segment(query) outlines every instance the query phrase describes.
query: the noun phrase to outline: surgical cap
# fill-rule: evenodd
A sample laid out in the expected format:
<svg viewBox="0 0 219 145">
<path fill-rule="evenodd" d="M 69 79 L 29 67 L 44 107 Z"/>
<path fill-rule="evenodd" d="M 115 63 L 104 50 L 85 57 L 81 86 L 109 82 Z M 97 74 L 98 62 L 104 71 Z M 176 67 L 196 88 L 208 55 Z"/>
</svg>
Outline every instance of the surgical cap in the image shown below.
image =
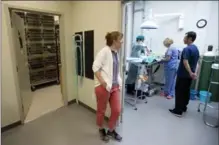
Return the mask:
<svg viewBox="0 0 219 145">
<path fill-rule="evenodd" d="M 136 41 L 143 40 L 144 40 L 144 36 L 142 35 L 140 35 L 136 37 Z"/>
</svg>

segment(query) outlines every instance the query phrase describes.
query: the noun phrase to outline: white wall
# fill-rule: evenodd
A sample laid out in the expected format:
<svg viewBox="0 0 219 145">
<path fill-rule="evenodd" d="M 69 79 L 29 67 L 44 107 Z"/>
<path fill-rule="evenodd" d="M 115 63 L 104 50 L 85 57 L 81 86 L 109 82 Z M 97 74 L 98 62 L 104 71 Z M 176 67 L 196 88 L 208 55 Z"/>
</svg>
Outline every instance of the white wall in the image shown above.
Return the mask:
<svg viewBox="0 0 219 145">
<path fill-rule="evenodd" d="M 132 43 L 133 42 L 137 41 L 136 40 L 136 38 L 138 35 L 142 35 L 143 34 L 143 30 L 138 28 L 141 26 L 139 24 L 143 23 L 143 19 L 141 19 L 145 16 L 144 15 L 143 11 L 136 11 L 135 13 L 134 11 L 134 16 L 133 20 L 134 18 L 133 25 L 133 30 L 134 28 L 133 33 Z M 145 2 L 141 1 L 137 2 L 135 2 L 134 6 L 134 10 L 137 10 L 144 9 L 144 6 Z"/>
<path fill-rule="evenodd" d="M 184 21 L 184 31 L 178 31 L 178 19 L 169 17 L 161 18 L 157 18 L 157 21 L 160 26 L 158 30 L 144 30 L 144 33 L 146 40 L 147 45 L 155 52 L 161 54 L 165 52 L 165 49 L 163 45 L 163 40 L 167 37 L 171 37 L 174 41 L 176 46 L 181 49 L 185 46 L 183 43 L 183 38 L 186 32 L 191 31 L 195 31 L 197 34 L 197 38 L 195 42 L 199 49 L 202 54 L 207 47 L 207 45 L 212 44 L 218 46 L 218 1 L 146 1 L 145 9 L 146 17 L 148 12 L 151 7 L 153 10 L 153 14 L 176 13 L 184 13 L 185 18 Z M 208 23 L 206 27 L 202 29 L 196 28 L 196 22 L 201 18 L 207 19 Z M 137 28 L 136 26 L 134 31 L 138 32 L 140 28 L 140 23 Z"/>
<path fill-rule="evenodd" d="M 213 48 L 217 48 L 218 50 L 219 46 L 217 45 L 219 45 L 218 41 L 219 39 L 218 35 L 219 31 L 218 26 L 219 28 L 218 20 L 219 16 L 219 12 L 218 11 L 219 5 L 218 1 L 214 1 L 213 3 L 212 1 L 211 7 L 210 18 L 210 22 L 208 24 L 206 39 L 206 43 L 211 44 L 215 47 Z"/>
<path fill-rule="evenodd" d="M 73 33 L 83 31 L 90 30 L 94 30 L 94 56 L 96 56 L 97 52 L 105 46 L 105 36 L 107 32 L 116 31 L 120 31 L 122 30 L 121 25 L 121 14 L 122 10 L 120 1 L 74 1 L 72 6 L 72 17 L 73 25 L 72 29 Z M 84 78 L 83 85 L 78 87 L 79 99 L 80 101 L 92 108 L 96 110 L 96 98 L 94 92 L 94 81 L 86 78 Z M 107 115 L 109 115 L 109 111 L 107 111 Z"/>
<path fill-rule="evenodd" d="M 74 85 L 74 77 L 72 73 L 71 74 L 71 69 L 73 69 L 73 63 L 72 58 L 68 55 L 71 53 L 72 47 L 71 34 L 72 36 L 72 19 L 71 12 L 72 8 L 71 6 L 71 2 L 49 1 L 3 1 L 2 4 L 2 21 L 3 19 L 2 28 L 2 39 L 3 37 L 2 46 L 2 78 L 1 82 L 2 86 L 2 92 L 1 97 L 2 107 L 1 111 L 2 115 L 2 121 L 0 125 L 5 126 L 20 120 L 19 112 L 18 99 L 16 92 L 16 74 L 15 65 L 12 64 L 15 60 L 13 55 L 13 51 L 10 47 L 11 39 L 10 41 L 9 33 L 10 25 L 7 25 L 6 19 L 8 14 L 4 11 L 6 7 L 5 4 L 9 4 L 15 6 L 22 7 L 22 8 L 46 11 L 51 11 L 64 14 L 64 25 L 65 49 L 66 54 L 62 54 L 62 59 L 66 56 L 66 62 L 64 62 L 67 68 L 64 72 L 66 78 L 67 76 L 67 95 L 69 101 L 75 98 Z M 65 80 L 64 81 L 65 84 Z"/>
</svg>

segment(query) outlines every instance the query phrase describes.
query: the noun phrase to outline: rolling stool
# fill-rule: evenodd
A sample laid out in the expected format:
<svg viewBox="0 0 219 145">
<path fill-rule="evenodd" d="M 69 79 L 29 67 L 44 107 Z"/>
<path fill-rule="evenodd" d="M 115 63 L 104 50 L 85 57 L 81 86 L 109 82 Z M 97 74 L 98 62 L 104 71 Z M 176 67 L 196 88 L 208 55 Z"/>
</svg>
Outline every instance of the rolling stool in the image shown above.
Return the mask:
<svg viewBox="0 0 219 145">
<path fill-rule="evenodd" d="M 210 95 L 206 95 L 208 96 L 206 97 L 205 102 L 200 102 L 198 106 L 198 112 L 200 112 L 200 106 L 203 105 L 204 105 L 203 116 L 203 120 L 206 125 L 212 127 L 217 128 L 219 124 L 219 120 L 217 124 L 217 125 L 210 124 L 210 123 L 206 121 L 206 110 L 208 106 L 209 108 L 219 110 L 219 108 L 214 107 L 209 104 L 208 104 L 210 99 Z M 218 70 L 219 70 L 219 64 L 214 63 L 213 65 L 212 63 L 211 70 L 212 68 L 210 76 L 210 81 L 208 89 L 208 93 L 210 91 L 211 85 L 219 85 L 219 82 L 216 82 L 212 81 L 213 73 L 213 71 Z"/>
</svg>

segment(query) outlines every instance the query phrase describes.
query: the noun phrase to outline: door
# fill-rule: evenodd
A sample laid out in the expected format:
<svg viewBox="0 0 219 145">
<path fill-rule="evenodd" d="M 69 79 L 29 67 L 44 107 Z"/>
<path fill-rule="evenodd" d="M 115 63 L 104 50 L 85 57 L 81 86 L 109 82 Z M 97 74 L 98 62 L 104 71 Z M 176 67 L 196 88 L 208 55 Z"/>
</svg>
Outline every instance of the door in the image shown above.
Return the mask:
<svg viewBox="0 0 219 145">
<path fill-rule="evenodd" d="M 128 2 L 124 4 L 123 4 L 122 8 L 123 10 L 122 19 L 123 17 L 122 24 L 124 39 L 123 39 L 124 41 L 122 49 L 121 57 L 120 61 L 121 59 L 122 68 L 121 75 L 123 82 L 123 86 L 121 94 L 122 98 L 121 104 L 122 108 L 122 110 L 120 120 L 121 124 L 124 120 L 124 109 L 126 90 L 125 84 L 126 78 L 126 70 L 128 70 L 128 63 L 126 63 L 126 58 L 130 56 L 131 52 L 132 41 L 133 31 L 132 32 L 133 24 L 133 14 L 132 16 L 133 10 L 133 2 Z"/>
<path fill-rule="evenodd" d="M 14 48 L 16 59 L 16 67 L 17 71 L 20 94 L 22 109 L 22 115 L 21 119 L 23 123 L 25 119 L 29 110 L 30 106 L 31 105 L 33 96 L 32 95 L 30 82 L 29 69 L 27 54 L 26 42 L 25 37 L 25 29 L 24 20 L 18 15 L 17 15 L 13 10 L 11 14 L 12 22 L 12 33 L 13 31 L 12 37 L 13 35 Z"/>
<path fill-rule="evenodd" d="M 122 96 L 121 103 L 121 110 L 120 119 L 120 123 L 123 123 L 124 117 L 124 111 L 125 95 L 125 83 L 126 67 L 126 51 L 127 43 L 126 45 L 127 41 L 127 7 L 128 3 L 126 3 L 122 5 L 122 11 L 123 9 L 122 18 L 122 29 L 124 38 L 122 39 L 124 40 L 121 53 L 120 56 L 122 57 L 120 58 L 122 66 L 121 67 L 121 76 L 123 81 L 121 95 Z"/>
</svg>

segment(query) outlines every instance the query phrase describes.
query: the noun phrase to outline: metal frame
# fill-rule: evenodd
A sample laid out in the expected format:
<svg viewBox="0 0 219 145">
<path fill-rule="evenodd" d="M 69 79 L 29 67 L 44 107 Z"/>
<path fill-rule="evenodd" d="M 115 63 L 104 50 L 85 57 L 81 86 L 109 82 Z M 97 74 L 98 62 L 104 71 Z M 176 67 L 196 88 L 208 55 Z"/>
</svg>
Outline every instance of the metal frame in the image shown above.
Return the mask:
<svg viewBox="0 0 219 145">
<path fill-rule="evenodd" d="M 203 120 L 206 125 L 214 128 L 218 128 L 219 126 L 219 119 L 216 125 L 210 124 L 212 123 L 207 122 L 206 117 L 206 113 L 207 107 L 213 109 L 219 110 L 219 108 L 216 108 L 212 106 L 209 104 L 208 103 L 210 100 L 210 96 L 208 95 L 204 103 L 202 102 L 200 102 L 198 106 L 198 110 L 196 111 L 200 112 L 200 106 L 203 105 L 204 105 L 203 114 Z M 211 69 L 210 80 L 208 90 L 208 92 L 210 92 L 211 86 L 212 84 L 219 85 L 219 82 L 213 82 L 212 79 L 213 75 L 213 71 L 211 67 Z"/>
<path fill-rule="evenodd" d="M 137 106 L 136 106 L 139 99 L 138 98 L 137 93 L 138 95 L 138 90 L 136 90 L 134 97 L 129 97 L 127 96 L 124 98 L 125 102 L 134 107 L 134 110 L 137 110 Z M 132 63 L 133 64 L 137 66 L 138 67 L 137 76 L 141 75 L 140 74 L 139 70 L 140 70 L 141 65 L 145 65 L 144 64 Z M 143 100 L 145 104 L 146 102 L 147 104 L 147 96 L 145 96 L 141 91 L 141 96 L 139 97 L 145 97 L 145 100 Z M 127 100 L 132 100 L 135 102 L 133 104 Z M 137 77 L 136 80 L 137 83 L 139 78 L 139 77 Z"/>
<path fill-rule="evenodd" d="M 120 54 L 120 60 L 123 62 L 121 67 L 122 69 L 121 68 L 122 72 L 121 70 L 122 74 L 122 78 L 123 78 L 125 77 L 126 65 L 124 62 L 125 62 L 126 54 L 124 49 L 126 48 L 126 35 L 127 19 L 127 6 L 128 2 L 123 2 L 122 5 L 122 30 L 124 38 L 123 37 L 124 41 L 122 48 L 123 48 Z M 120 94 L 122 99 L 121 100 L 121 108 L 120 123 L 123 123 L 124 106 L 124 102 L 125 90 L 125 83 L 124 79 L 122 79 L 122 90 Z"/>
</svg>

